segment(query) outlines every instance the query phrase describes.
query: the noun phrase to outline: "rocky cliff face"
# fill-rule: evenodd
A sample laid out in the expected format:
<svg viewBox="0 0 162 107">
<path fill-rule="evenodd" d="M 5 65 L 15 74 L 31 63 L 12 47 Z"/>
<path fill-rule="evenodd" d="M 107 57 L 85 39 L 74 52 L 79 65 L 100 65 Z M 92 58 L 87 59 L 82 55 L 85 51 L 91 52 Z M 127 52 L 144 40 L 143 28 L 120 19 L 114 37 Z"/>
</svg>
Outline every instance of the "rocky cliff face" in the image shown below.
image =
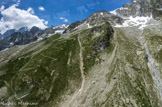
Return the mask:
<svg viewBox="0 0 162 107">
<path fill-rule="evenodd" d="M 151 1 L 149 0 L 132 0 L 131 3 L 125 5 L 121 8 L 117 10 L 116 9 L 117 14 L 121 15 L 125 17 L 131 16 L 135 17 L 136 16 L 150 16 L 152 11 L 151 8 Z"/>
<path fill-rule="evenodd" d="M 94 13 L 85 20 L 71 24 L 62 35 L 58 34 L 52 36 L 42 41 L 27 45 L 22 46 L 22 45 L 12 47 L 12 48 L 0 52 L 0 101 L 10 102 L 14 102 L 17 104 L 20 102 L 35 102 L 33 106 L 48 107 L 125 107 L 161 107 L 162 101 L 162 23 L 160 14 L 156 14 L 156 16 L 150 17 L 155 14 L 154 11 L 159 10 L 161 1 L 141 0 L 134 0 L 130 3 L 123 6 L 130 8 L 125 10 L 119 9 L 110 13 L 103 11 L 99 11 Z M 149 6 L 151 5 L 156 5 L 155 10 Z M 147 6 L 145 8 L 139 6 Z M 21 104 L 14 106 L 22 106 Z M 37 29 L 32 30 L 37 32 Z"/>
<path fill-rule="evenodd" d="M 131 2 L 118 9 L 114 11 L 111 12 L 119 16 L 123 17 L 127 17 L 132 16 L 132 17 L 141 16 L 149 16 L 153 15 L 154 18 L 156 18 L 162 15 L 160 14 L 161 12 L 162 4 L 161 6 L 162 2 L 161 0 L 132 0 Z"/>
</svg>

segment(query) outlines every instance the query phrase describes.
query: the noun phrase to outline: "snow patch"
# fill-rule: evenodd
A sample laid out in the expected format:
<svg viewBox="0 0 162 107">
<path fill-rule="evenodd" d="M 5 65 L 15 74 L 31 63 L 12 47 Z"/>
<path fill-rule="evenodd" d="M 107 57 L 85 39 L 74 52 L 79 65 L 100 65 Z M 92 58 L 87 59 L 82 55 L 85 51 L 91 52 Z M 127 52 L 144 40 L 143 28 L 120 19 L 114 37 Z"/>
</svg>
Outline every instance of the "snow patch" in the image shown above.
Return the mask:
<svg viewBox="0 0 162 107">
<path fill-rule="evenodd" d="M 92 28 L 93 27 L 88 24 L 90 23 L 87 23 L 88 28 Z"/>
<path fill-rule="evenodd" d="M 103 15 L 102 11 L 100 14 L 103 16 Z"/>
<path fill-rule="evenodd" d="M 140 16 L 135 17 L 129 16 L 131 17 L 126 18 L 125 22 L 121 25 L 118 25 L 118 24 L 114 27 L 131 27 L 138 26 L 140 30 L 141 28 L 141 30 L 144 29 L 146 26 L 147 28 L 147 25 L 148 21 L 152 19 L 152 15 L 151 17 L 146 16 L 148 17 L 138 17 Z"/>
<path fill-rule="evenodd" d="M 63 24 L 59 26 L 54 26 L 53 29 L 62 28 L 66 28 L 70 25 L 64 24 Z"/>
<path fill-rule="evenodd" d="M 59 27 L 62 28 L 66 28 L 70 25 L 63 24 Z"/>
<path fill-rule="evenodd" d="M 44 40 L 42 39 L 44 38 L 40 37 L 36 40 L 39 41 Z"/>
<path fill-rule="evenodd" d="M 10 45 L 14 45 L 14 43 L 12 42 L 10 42 Z"/>
<path fill-rule="evenodd" d="M 63 30 L 57 30 L 56 32 L 55 30 L 55 35 L 57 33 L 61 34 L 65 31 Z"/>
<path fill-rule="evenodd" d="M 59 28 L 58 27 L 58 26 L 54 26 L 53 29 Z"/>
<path fill-rule="evenodd" d="M 134 0 L 132 1 L 135 3 L 138 1 Z"/>
<path fill-rule="evenodd" d="M 87 23 L 85 22 L 75 27 L 74 30 L 81 28 L 83 27 L 81 26 L 83 26 Z"/>
<path fill-rule="evenodd" d="M 116 9 L 112 11 L 109 12 L 115 15 L 117 15 L 117 14 L 116 10 L 118 9 Z"/>
<path fill-rule="evenodd" d="M 120 10 L 128 10 L 128 7 L 122 7 L 120 8 L 118 9 Z"/>
<path fill-rule="evenodd" d="M 122 8 L 118 8 L 112 11 L 109 12 L 115 15 L 117 15 L 117 12 L 115 11 L 120 10 L 128 10 L 128 7 L 120 7 Z"/>
</svg>

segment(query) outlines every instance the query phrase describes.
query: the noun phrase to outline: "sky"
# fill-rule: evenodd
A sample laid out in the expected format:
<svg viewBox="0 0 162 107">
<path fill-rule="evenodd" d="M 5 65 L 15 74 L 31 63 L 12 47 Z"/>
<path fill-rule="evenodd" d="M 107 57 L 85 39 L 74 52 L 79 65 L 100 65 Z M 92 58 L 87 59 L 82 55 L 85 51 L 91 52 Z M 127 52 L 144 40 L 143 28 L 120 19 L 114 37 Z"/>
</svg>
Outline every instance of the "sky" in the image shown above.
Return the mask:
<svg viewBox="0 0 162 107">
<path fill-rule="evenodd" d="M 111 11 L 115 9 L 119 8 L 123 5 L 130 2 L 130 0 L 0 0 L 0 33 L 4 33 L 6 30 L 11 29 L 17 29 L 17 30 L 22 27 L 26 27 L 31 28 L 32 26 L 36 26 L 41 28 L 42 29 L 46 28 L 52 25 L 57 26 L 55 25 L 60 25 L 64 23 L 70 24 L 76 21 L 80 21 L 86 18 L 94 12 L 97 11 L 102 10 Z"/>
</svg>

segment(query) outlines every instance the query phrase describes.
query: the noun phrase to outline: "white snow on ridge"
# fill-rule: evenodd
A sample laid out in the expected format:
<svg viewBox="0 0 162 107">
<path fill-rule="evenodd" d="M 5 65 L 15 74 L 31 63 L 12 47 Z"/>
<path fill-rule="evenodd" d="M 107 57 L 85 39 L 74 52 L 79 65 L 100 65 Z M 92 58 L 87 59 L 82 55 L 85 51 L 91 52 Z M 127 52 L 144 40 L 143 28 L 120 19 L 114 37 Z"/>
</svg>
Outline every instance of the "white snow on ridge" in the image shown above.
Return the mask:
<svg viewBox="0 0 162 107">
<path fill-rule="evenodd" d="M 59 26 L 54 26 L 53 29 L 62 28 L 66 28 L 70 25 L 63 24 Z"/>
<path fill-rule="evenodd" d="M 60 28 L 58 26 L 54 26 L 53 29 Z"/>
<path fill-rule="evenodd" d="M 92 28 L 93 27 L 88 24 L 90 23 L 87 23 L 88 28 Z"/>
<path fill-rule="evenodd" d="M 66 28 L 70 25 L 63 24 L 59 27 L 62 28 Z"/>
<path fill-rule="evenodd" d="M 117 15 L 117 14 L 116 10 L 118 9 L 116 9 L 112 11 L 109 12 L 115 15 Z"/>
<path fill-rule="evenodd" d="M 120 10 L 128 10 L 128 7 L 122 7 L 120 8 L 118 9 Z"/>
<path fill-rule="evenodd" d="M 10 42 L 10 45 L 14 45 L 14 43 L 12 42 Z"/>
<path fill-rule="evenodd" d="M 148 17 L 138 17 L 140 16 L 135 17 L 129 16 L 131 17 L 126 18 L 125 22 L 121 25 L 117 25 L 114 27 L 130 27 L 139 26 L 139 30 L 140 28 L 141 30 L 145 28 L 146 26 L 147 28 L 147 25 L 148 21 L 152 19 L 152 15 L 151 17 L 146 16 Z"/>
<path fill-rule="evenodd" d="M 134 0 L 132 1 L 135 3 L 138 1 Z"/>
<path fill-rule="evenodd" d="M 40 37 L 36 40 L 39 41 L 44 40 L 42 39 L 44 38 Z"/>
<path fill-rule="evenodd" d="M 73 29 L 80 29 L 84 27 L 91 28 L 93 27 L 91 26 L 90 25 L 88 22 L 84 22 L 84 23 L 80 25 Z"/>
<path fill-rule="evenodd" d="M 122 8 L 118 8 L 114 10 L 113 10 L 109 12 L 115 15 L 117 15 L 117 12 L 115 11 L 120 10 L 128 10 L 128 7 L 120 7 Z"/>
<path fill-rule="evenodd" d="M 55 30 L 55 35 L 57 33 L 61 34 L 65 31 L 63 30 L 57 30 L 56 32 Z"/>
</svg>

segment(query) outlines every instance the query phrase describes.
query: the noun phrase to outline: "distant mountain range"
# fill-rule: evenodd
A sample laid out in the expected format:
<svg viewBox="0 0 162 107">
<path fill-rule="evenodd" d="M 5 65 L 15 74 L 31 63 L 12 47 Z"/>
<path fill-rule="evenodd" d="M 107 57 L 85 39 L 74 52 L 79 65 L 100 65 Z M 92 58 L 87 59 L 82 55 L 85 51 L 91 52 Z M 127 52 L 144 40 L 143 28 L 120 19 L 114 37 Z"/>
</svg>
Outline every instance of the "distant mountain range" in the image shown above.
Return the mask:
<svg viewBox="0 0 162 107">
<path fill-rule="evenodd" d="M 33 42 L 42 40 L 56 33 L 60 33 L 64 32 L 64 31 L 68 26 L 67 24 L 63 24 L 59 26 L 52 26 L 48 28 L 44 29 L 46 30 L 42 30 L 39 28 L 34 26 L 29 30 L 28 31 L 27 27 L 23 27 L 16 31 L 15 29 L 7 30 L 2 36 L 1 34 L 0 46 L 0 50 L 1 50 L 12 47 L 12 46 L 19 45 L 23 45 Z"/>
<path fill-rule="evenodd" d="M 0 40 L 1 40 L 11 35 L 16 32 L 21 32 L 22 33 L 29 30 L 27 27 L 21 27 L 21 28 L 17 30 L 15 29 L 10 29 L 8 30 L 3 34 L 0 33 Z"/>
</svg>

